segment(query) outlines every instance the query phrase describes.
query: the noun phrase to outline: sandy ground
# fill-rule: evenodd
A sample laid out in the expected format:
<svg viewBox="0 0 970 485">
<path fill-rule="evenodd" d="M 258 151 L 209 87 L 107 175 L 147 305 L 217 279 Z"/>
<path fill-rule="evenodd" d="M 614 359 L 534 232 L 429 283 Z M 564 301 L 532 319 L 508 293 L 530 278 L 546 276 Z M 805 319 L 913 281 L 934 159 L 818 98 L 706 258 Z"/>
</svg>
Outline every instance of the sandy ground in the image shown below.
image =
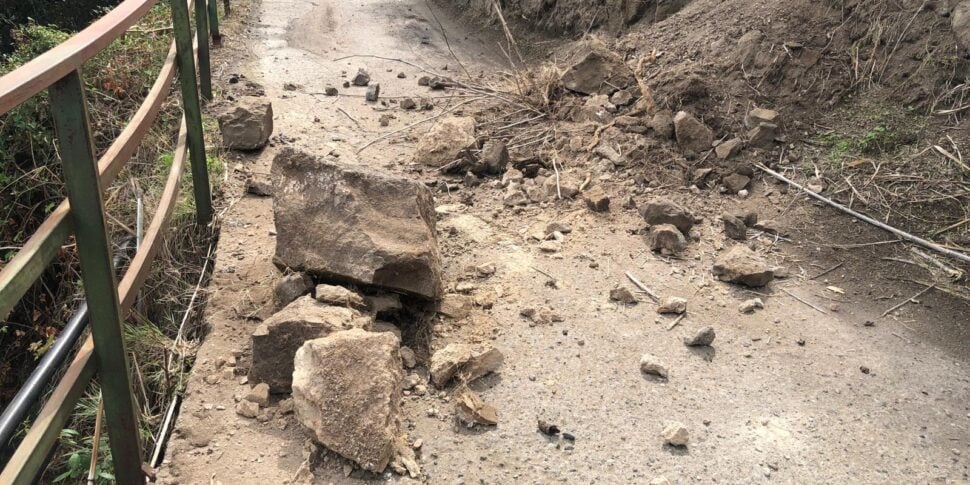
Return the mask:
<svg viewBox="0 0 970 485">
<path fill-rule="evenodd" d="M 421 462 L 427 483 L 644 483 L 663 475 L 673 483 L 968 483 L 970 443 L 970 386 L 967 306 L 932 295 L 883 318 L 880 313 L 920 289 L 868 279 L 873 266 L 856 262 L 870 254 L 801 245 L 773 252 L 772 260 L 792 273 L 759 295 L 713 280 L 709 269 L 720 248 L 728 247 L 715 216 L 725 210 L 750 208 L 781 213 L 760 195 L 768 185 L 758 182 L 751 200 L 669 189 L 659 191 L 705 215 L 701 242 L 692 244 L 685 259 L 664 259 L 651 254 L 638 230 L 645 224 L 634 210 L 619 207 L 633 184 L 624 174 L 599 181 L 615 201 L 609 215 L 592 214 L 578 200 L 512 211 L 502 207 L 500 189 L 488 186 L 437 195 L 439 240 L 445 260 L 447 284 L 453 287 L 465 266 L 493 262 L 499 269 L 494 277 L 473 281 L 472 295 L 495 301 L 490 311 L 479 308 L 465 322 L 435 320 L 432 347 L 453 341 L 488 341 L 505 353 L 504 368 L 472 386 L 500 410 L 498 427 L 468 430 L 455 425 L 449 391 L 403 398 L 409 438 L 422 439 Z M 415 0 L 358 2 L 263 0 L 234 30 L 215 59 L 218 84 L 237 72 L 262 85 L 276 112 L 276 146 L 238 159 L 239 169 L 264 174 L 282 143 L 320 153 L 338 152 L 345 161 L 429 181 L 439 178 L 409 166 L 413 140 L 398 138 L 376 144 L 354 157 L 355 148 L 464 100 L 417 86 L 418 69 L 398 62 L 347 56 L 372 54 L 453 71 L 458 69 L 426 3 Z M 271 199 L 245 196 L 237 173 L 227 188 L 231 204 L 224 217 L 207 318 L 211 331 L 200 351 L 159 481 L 166 483 L 282 484 L 293 479 L 304 460 L 304 435 L 291 415 L 269 417 L 263 422 L 236 416 L 234 397 L 242 395 L 249 335 L 266 309 L 277 271 L 270 262 L 274 246 Z M 447 11 L 436 10 L 452 48 L 473 75 L 502 68 L 493 32 L 458 26 Z M 689 315 L 670 330 L 671 318 L 658 316 L 645 294 L 638 305 L 622 306 L 608 300 L 609 289 L 628 284 L 628 270 L 660 294 L 689 298 Z M 876 241 L 886 236 L 862 229 L 822 232 L 851 223 L 802 202 L 786 215 L 809 241 L 834 236 Z M 362 66 L 381 84 L 383 98 L 440 96 L 433 112 L 404 112 L 395 105 L 364 104 L 362 88 L 340 88 Z M 560 254 L 543 254 L 526 238 L 530 228 L 552 220 L 572 226 Z M 315 462 L 316 483 L 354 483 L 364 480 L 411 480 L 396 476 L 344 475 L 344 462 L 331 454 Z M 686 449 L 664 446 L 659 432 L 672 420 L 686 424 L 692 437 Z M 698 351 L 683 346 L 682 337 L 707 324 L 718 331 L 713 349 Z M 639 358 L 646 351 L 659 357 L 671 371 L 667 381 L 646 377 L 639 370 Z M 552 306 L 565 320 L 537 326 L 518 315 L 522 308 Z M 577 438 L 574 442 L 547 438 L 536 431 L 537 417 L 554 422 Z M 751 315 L 739 314 L 738 304 L 757 295 L 765 299 L 766 309 Z M 809 279 L 837 261 L 849 262 L 823 278 Z M 336 85 L 346 97 L 323 97 L 325 85 Z M 804 221 L 821 215 L 825 223 L 805 228 Z M 237 373 L 222 362 L 240 355 Z M 382 113 L 395 116 L 385 128 L 377 123 Z M 845 296 L 826 290 L 826 286 L 842 286 Z M 297 83 L 297 90 L 283 90 L 283 83 Z M 782 289 L 818 307 L 799 302 Z"/>
</svg>

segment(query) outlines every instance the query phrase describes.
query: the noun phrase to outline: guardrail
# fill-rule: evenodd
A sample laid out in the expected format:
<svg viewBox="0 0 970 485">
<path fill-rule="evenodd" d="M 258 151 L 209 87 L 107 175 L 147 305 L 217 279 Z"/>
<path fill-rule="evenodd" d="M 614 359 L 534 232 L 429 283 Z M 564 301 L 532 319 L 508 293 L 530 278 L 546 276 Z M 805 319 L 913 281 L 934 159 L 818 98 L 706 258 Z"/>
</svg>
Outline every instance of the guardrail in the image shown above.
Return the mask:
<svg viewBox="0 0 970 485">
<path fill-rule="evenodd" d="M 143 457 L 123 335 L 123 322 L 147 276 L 176 203 L 186 157 L 190 160 L 198 225 L 209 225 L 213 216 L 202 125 L 200 98 L 210 100 L 209 43 L 210 27 L 215 43 L 219 38 L 216 0 L 170 0 L 174 32 L 172 47 L 148 96 L 124 130 L 99 160 L 95 160 L 84 90 L 82 66 L 142 18 L 159 0 L 127 0 L 75 36 L 0 79 L 0 116 L 46 89 L 49 95 L 59 153 L 68 195 L 0 272 L 0 319 L 5 318 L 47 267 L 71 233 L 75 235 L 91 331 L 0 475 L 0 484 L 30 484 L 41 471 L 66 422 L 91 379 L 97 373 L 101 384 L 105 416 L 117 483 L 124 484 L 144 483 Z M 103 193 L 135 152 L 156 117 L 171 88 L 178 67 L 183 114 L 173 161 L 157 210 L 120 283 L 116 282 L 104 213 Z M 189 10 L 195 6 L 195 49 Z M 196 55 L 198 60 L 200 83 L 196 78 Z"/>
</svg>

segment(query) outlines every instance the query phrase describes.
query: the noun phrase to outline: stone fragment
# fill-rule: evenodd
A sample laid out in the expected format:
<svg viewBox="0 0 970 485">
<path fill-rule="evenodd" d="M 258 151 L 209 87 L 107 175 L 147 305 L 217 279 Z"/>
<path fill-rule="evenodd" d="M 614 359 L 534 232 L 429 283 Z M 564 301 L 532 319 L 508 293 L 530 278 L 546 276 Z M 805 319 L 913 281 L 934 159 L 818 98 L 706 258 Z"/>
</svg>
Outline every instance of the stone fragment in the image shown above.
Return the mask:
<svg viewBox="0 0 970 485">
<path fill-rule="evenodd" d="M 357 73 L 351 81 L 351 84 L 355 86 L 367 86 L 370 82 L 370 77 L 369 73 L 362 68 L 359 68 Z"/>
<path fill-rule="evenodd" d="M 246 179 L 246 192 L 253 195 L 264 197 L 272 196 L 273 194 L 272 182 L 267 177 L 258 175 L 252 175 Z"/>
<path fill-rule="evenodd" d="M 767 285 L 774 277 L 773 271 L 762 258 L 750 249 L 742 245 L 736 245 L 718 257 L 712 269 L 714 276 L 721 281 L 729 282 L 751 287 L 761 287 Z"/>
<path fill-rule="evenodd" d="M 269 402 L 270 388 L 267 383 L 259 383 L 249 390 L 245 398 L 245 400 L 255 403 L 262 407 L 268 406 Z"/>
<path fill-rule="evenodd" d="M 256 418 L 259 414 L 259 406 L 257 403 L 246 400 L 238 402 L 235 408 L 235 411 L 237 415 L 247 418 L 252 419 Z"/>
<path fill-rule="evenodd" d="M 404 374 L 401 365 L 398 339 L 390 333 L 376 333 L 353 329 L 306 342 L 295 354 L 293 377 L 293 396 L 296 419 L 310 431 L 317 442 L 370 472 L 382 473 L 392 457 L 396 441 L 401 437 L 400 414 L 401 390 Z"/>
<path fill-rule="evenodd" d="M 325 284 L 321 284 L 316 286 L 314 293 L 316 300 L 329 305 L 342 306 L 347 306 L 357 308 L 365 308 L 365 304 L 364 299 L 361 295 L 342 286 Z"/>
<path fill-rule="evenodd" d="M 610 100 L 611 103 L 617 106 L 625 106 L 629 104 L 633 101 L 634 97 L 635 96 L 628 91 L 629 90 L 624 89 L 617 91 L 611 95 Z"/>
<path fill-rule="evenodd" d="M 679 145 L 684 149 L 690 152 L 702 152 L 710 149 L 714 138 L 713 131 L 703 123 L 685 111 L 680 111 L 675 116 L 673 120 L 676 139 Z"/>
<path fill-rule="evenodd" d="M 689 441 L 689 432 L 685 425 L 678 422 L 672 422 L 666 426 L 661 435 L 665 443 L 670 445 L 679 447 L 686 446 Z"/>
<path fill-rule="evenodd" d="M 539 250 L 544 253 L 556 253 L 561 251 L 562 245 L 561 241 L 557 240 L 547 240 L 541 242 L 538 246 Z"/>
<path fill-rule="evenodd" d="M 452 116 L 440 120 L 431 127 L 427 132 L 420 136 L 414 153 L 414 163 L 438 168 L 456 160 L 466 151 L 474 147 L 476 143 L 475 132 L 476 120 L 471 117 L 458 117 Z"/>
<path fill-rule="evenodd" d="M 430 360 L 429 369 L 432 382 L 440 388 L 445 386 L 455 375 L 459 376 L 462 382 L 467 384 L 481 377 L 497 370 L 503 363 L 504 357 L 501 352 L 490 346 L 480 347 L 468 344 L 458 343 L 453 343 L 433 353 Z"/>
<path fill-rule="evenodd" d="M 465 295 L 453 294 L 445 294 L 439 304 L 438 313 L 455 320 L 461 320 L 469 316 L 471 312 L 473 304 L 473 298 Z"/>
<path fill-rule="evenodd" d="M 687 300 L 683 298 L 674 296 L 667 296 L 662 299 L 656 311 L 661 314 L 681 314 L 687 312 Z"/>
<path fill-rule="evenodd" d="M 273 111 L 271 102 L 249 97 L 243 97 L 237 101 L 237 104 L 228 110 L 221 113 L 217 118 L 224 145 L 229 149 L 244 150 L 256 150 L 266 145 L 273 130 Z"/>
<path fill-rule="evenodd" d="M 674 137 L 675 128 L 673 115 L 670 111 L 660 110 L 652 117 L 649 126 L 660 139 L 668 140 Z"/>
<path fill-rule="evenodd" d="M 384 294 L 364 296 L 364 301 L 367 309 L 371 312 L 377 315 L 394 312 L 404 309 L 400 299 L 400 295 L 393 293 L 384 293 Z"/>
<path fill-rule="evenodd" d="M 268 384 L 271 392 L 276 393 L 289 392 L 293 371 L 293 357 L 297 350 L 305 341 L 325 336 L 338 331 L 354 328 L 370 329 L 373 324 L 372 318 L 363 315 L 349 308 L 330 306 L 321 303 L 308 296 L 304 296 L 291 303 L 286 307 L 260 324 L 252 334 L 252 362 L 249 373 L 249 380 Z"/>
<path fill-rule="evenodd" d="M 446 77 L 433 76 L 429 81 L 428 85 L 431 90 L 443 90 L 445 89 L 453 84 L 452 80 Z"/>
<path fill-rule="evenodd" d="M 324 94 L 327 96 L 337 96 L 339 93 L 337 88 L 332 86 L 326 86 L 325 89 Z"/>
<path fill-rule="evenodd" d="M 951 29 L 955 36 L 959 45 L 962 49 L 965 55 L 970 49 L 970 1 L 964 0 L 956 4 L 951 13 Z"/>
<path fill-rule="evenodd" d="M 722 214 L 722 220 L 724 224 L 724 232 L 729 238 L 740 241 L 743 241 L 747 239 L 747 226 L 742 220 L 731 214 Z"/>
<path fill-rule="evenodd" d="M 503 205 L 507 207 L 511 207 L 528 205 L 530 199 L 524 190 L 522 190 L 521 186 L 516 186 L 510 185 L 503 194 Z"/>
<path fill-rule="evenodd" d="M 417 104 L 413 98 L 408 97 L 401 100 L 399 105 L 401 109 L 408 110 L 414 110 L 418 108 Z"/>
<path fill-rule="evenodd" d="M 558 199 L 560 195 L 564 199 L 570 199 L 576 196 L 579 192 L 579 182 L 569 174 L 561 174 L 558 178 L 558 185 L 556 176 L 547 177 L 543 183 L 543 187 L 546 193 L 554 199 Z"/>
<path fill-rule="evenodd" d="M 689 233 L 695 222 L 694 216 L 685 208 L 667 199 L 658 198 L 650 201 L 641 207 L 641 215 L 649 225 L 655 225 L 670 224 L 676 227 L 685 235 Z"/>
<path fill-rule="evenodd" d="M 778 125 L 780 124 L 780 116 L 778 112 L 773 110 L 762 108 L 755 108 L 748 112 L 744 119 L 744 123 L 746 127 L 751 128 L 755 127 L 763 123 Z"/>
<path fill-rule="evenodd" d="M 594 41 L 589 41 L 573 60 L 572 64 L 566 69 L 560 79 L 561 84 L 568 90 L 588 95 L 601 94 L 609 95 L 621 89 L 636 85 L 636 79 L 633 72 L 618 55 L 608 50 L 601 44 Z"/>
<path fill-rule="evenodd" d="M 476 393 L 465 387 L 456 398 L 455 404 L 456 418 L 461 422 L 470 427 L 477 424 L 484 425 L 496 425 L 498 421 L 497 411 L 495 407 L 487 403 Z"/>
<path fill-rule="evenodd" d="M 430 83 L 430 77 L 428 76 L 421 76 L 418 80 L 417 84 L 420 86 L 428 86 Z"/>
<path fill-rule="evenodd" d="M 683 233 L 676 227 L 670 224 L 660 224 L 652 227 L 648 237 L 649 241 L 650 249 L 654 251 L 666 252 L 670 254 L 681 254 L 686 248 L 687 243 Z"/>
<path fill-rule="evenodd" d="M 747 136 L 749 145 L 754 147 L 767 148 L 773 144 L 777 136 L 778 126 L 770 123 L 761 123 L 749 131 L 748 130 Z"/>
<path fill-rule="evenodd" d="M 481 158 L 482 172 L 489 175 L 499 175 L 505 171 L 510 162 L 510 156 L 506 144 L 500 140 L 494 140 L 485 143 L 482 149 Z"/>
<path fill-rule="evenodd" d="M 609 212 L 610 199 L 601 187 L 595 186 L 583 192 L 583 199 L 588 209 L 594 212 Z"/>
<path fill-rule="evenodd" d="M 706 326 L 696 331 L 694 335 L 684 338 L 684 344 L 691 347 L 704 346 L 710 346 L 715 339 L 716 335 L 715 330 L 710 326 Z"/>
<path fill-rule="evenodd" d="M 436 240 L 434 201 L 430 190 L 421 183 L 340 164 L 285 147 L 273 162 L 273 172 L 276 177 L 274 213 L 277 232 L 276 263 L 324 278 L 380 287 L 431 299 L 441 295 L 441 264 Z"/>
<path fill-rule="evenodd" d="M 618 287 L 612 289 L 609 296 L 611 301 L 614 301 L 629 305 L 637 304 L 638 300 L 634 294 L 626 287 Z"/>
<path fill-rule="evenodd" d="M 764 309 L 764 304 L 761 298 L 753 298 L 742 302 L 739 306 L 739 312 L 744 313 L 753 313 L 757 309 Z"/>
<path fill-rule="evenodd" d="M 274 299 L 277 308 L 282 308 L 289 304 L 298 298 L 310 292 L 313 284 L 312 279 L 305 273 L 299 272 L 283 276 L 276 284 L 273 291 Z"/>
<path fill-rule="evenodd" d="M 715 153 L 718 159 L 725 160 L 735 156 L 740 152 L 743 142 L 740 138 L 733 138 L 721 143 L 715 148 Z"/>
<path fill-rule="evenodd" d="M 640 363 L 640 371 L 646 374 L 655 375 L 664 378 L 668 378 L 668 369 L 660 362 L 658 358 L 648 353 L 646 353 L 641 356 Z"/>
<path fill-rule="evenodd" d="M 379 98 L 380 92 L 380 83 L 375 83 L 370 85 L 369 85 L 365 95 L 365 100 L 368 102 L 377 102 Z"/>
<path fill-rule="evenodd" d="M 410 369 L 414 368 L 417 364 L 417 359 L 415 353 L 411 348 L 406 346 L 401 346 L 400 353 L 401 357 L 404 368 Z"/>
</svg>

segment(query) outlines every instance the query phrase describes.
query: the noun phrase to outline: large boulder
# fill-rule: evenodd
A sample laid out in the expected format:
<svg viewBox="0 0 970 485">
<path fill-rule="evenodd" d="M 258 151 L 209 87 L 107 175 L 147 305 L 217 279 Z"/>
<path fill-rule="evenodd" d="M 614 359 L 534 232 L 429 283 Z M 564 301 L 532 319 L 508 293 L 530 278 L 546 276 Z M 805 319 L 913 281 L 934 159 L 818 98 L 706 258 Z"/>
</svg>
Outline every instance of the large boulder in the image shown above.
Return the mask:
<svg viewBox="0 0 970 485">
<path fill-rule="evenodd" d="M 715 277 L 720 280 L 750 287 L 763 287 L 772 281 L 775 273 L 759 255 L 744 245 L 736 245 L 719 257 L 713 266 L 712 271 Z"/>
<path fill-rule="evenodd" d="M 621 89 L 625 89 L 631 86 L 636 86 L 637 82 L 633 72 L 623 61 L 621 57 L 605 48 L 601 43 L 594 41 L 589 41 L 574 58 L 572 63 L 561 76 L 560 81 L 565 88 L 578 93 L 589 95 L 602 94 L 609 95 Z"/>
<path fill-rule="evenodd" d="M 293 358 L 296 352 L 305 341 L 326 336 L 334 332 L 355 328 L 370 329 L 373 324 L 372 318 L 350 308 L 327 305 L 319 302 L 308 295 L 299 298 L 260 324 L 252 334 L 252 361 L 249 373 L 249 380 L 253 383 L 267 383 L 272 393 L 289 393 L 293 371 Z"/>
<path fill-rule="evenodd" d="M 441 295 L 441 263 L 436 241 L 434 204 L 432 195 L 428 188 L 417 182 L 342 165 L 287 148 L 274 158 L 273 169 L 276 182 L 274 212 L 277 233 L 276 262 L 281 265 L 327 279 L 375 286 L 432 299 Z"/>
<path fill-rule="evenodd" d="M 257 98 L 243 97 L 238 100 L 236 105 L 220 114 L 217 119 L 224 144 L 227 148 L 241 150 L 253 150 L 261 148 L 266 145 L 273 130 L 273 111 L 271 103 Z"/>
<path fill-rule="evenodd" d="M 476 120 L 471 117 L 453 117 L 443 118 L 434 124 L 418 141 L 415 151 L 414 159 L 415 163 L 435 167 L 440 167 L 456 160 L 467 150 L 476 146 L 475 130 Z"/>
<path fill-rule="evenodd" d="M 376 333 L 353 329 L 306 342 L 296 353 L 293 377 L 293 399 L 295 415 L 299 422 L 311 432 L 316 441 L 329 449 L 354 462 L 367 471 L 381 474 L 392 458 L 401 433 L 399 414 L 404 373 L 402 369 L 398 338 L 389 332 Z"/>
</svg>

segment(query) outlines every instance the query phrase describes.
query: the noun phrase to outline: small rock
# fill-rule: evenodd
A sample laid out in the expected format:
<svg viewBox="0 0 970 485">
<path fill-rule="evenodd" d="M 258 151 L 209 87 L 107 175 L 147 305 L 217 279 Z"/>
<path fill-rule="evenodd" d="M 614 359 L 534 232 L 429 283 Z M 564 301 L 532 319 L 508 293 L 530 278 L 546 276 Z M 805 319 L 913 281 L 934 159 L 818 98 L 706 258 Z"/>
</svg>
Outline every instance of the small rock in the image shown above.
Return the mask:
<svg viewBox="0 0 970 485">
<path fill-rule="evenodd" d="M 402 72 L 400 72 L 397 74 L 397 78 L 402 79 L 408 78 L 407 77 L 406 73 Z"/>
<path fill-rule="evenodd" d="M 333 285 L 321 284 L 316 286 L 315 291 L 315 299 L 323 303 L 341 306 L 348 306 L 358 308 L 362 308 L 366 307 L 363 297 L 359 294 L 341 286 Z"/>
<path fill-rule="evenodd" d="M 609 296 L 610 300 L 619 302 L 625 304 L 630 305 L 637 304 L 638 300 L 634 294 L 626 287 L 618 287 L 611 290 Z"/>
<path fill-rule="evenodd" d="M 273 111 L 271 102 L 246 97 L 239 100 L 236 105 L 221 113 L 217 118 L 224 145 L 229 149 L 244 150 L 256 150 L 266 145 L 273 130 Z"/>
<path fill-rule="evenodd" d="M 417 104 L 414 99 L 410 98 L 405 98 L 401 100 L 399 105 L 402 109 L 407 110 L 414 110 L 417 108 Z"/>
<path fill-rule="evenodd" d="M 648 485 L 670 485 L 671 482 L 664 476 L 662 475 L 657 477 L 656 477 L 651 480 Z"/>
<path fill-rule="evenodd" d="M 710 149 L 713 142 L 713 131 L 703 123 L 685 111 L 681 111 L 676 114 L 673 120 L 675 134 L 678 144 L 684 149 L 691 152 L 701 152 Z"/>
<path fill-rule="evenodd" d="M 777 135 L 778 126 L 770 123 L 761 123 L 747 133 L 748 143 L 751 146 L 765 148 L 770 147 L 776 139 Z"/>
<path fill-rule="evenodd" d="M 355 86 L 367 86 L 370 82 L 370 75 L 364 69 L 360 68 L 357 73 L 354 77 L 351 82 Z"/>
<path fill-rule="evenodd" d="M 414 368 L 417 364 L 416 354 L 411 348 L 403 345 L 400 349 L 401 359 L 402 357 L 402 363 L 405 368 L 410 369 Z"/>
<path fill-rule="evenodd" d="M 761 287 L 766 285 L 774 279 L 774 273 L 761 257 L 745 246 L 737 245 L 718 257 L 712 269 L 713 274 L 721 281 L 729 282 L 751 287 Z"/>
<path fill-rule="evenodd" d="M 641 208 L 641 214 L 647 223 L 652 225 L 667 224 L 671 224 L 675 226 L 685 235 L 689 233 L 695 222 L 695 218 L 688 210 L 668 199 L 658 198 L 650 201 Z"/>
<path fill-rule="evenodd" d="M 497 370 L 503 363 L 504 357 L 500 351 L 492 347 L 478 347 L 467 344 L 453 343 L 435 352 L 431 357 L 429 368 L 431 379 L 439 388 L 447 384 L 455 375 L 459 375 L 464 383 L 469 383 L 481 377 Z"/>
<path fill-rule="evenodd" d="M 666 296 L 661 302 L 656 311 L 661 314 L 681 314 L 686 312 L 688 301 L 683 298 L 674 296 Z"/>
<path fill-rule="evenodd" d="M 723 185 L 727 188 L 730 193 L 736 194 L 747 187 L 751 180 L 751 178 L 745 175 L 737 173 L 733 173 L 722 179 Z"/>
<path fill-rule="evenodd" d="M 452 162 L 460 157 L 462 153 L 476 145 L 475 130 L 476 120 L 470 116 L 458 117 L 453 116 L 439 120 L 423 135 L 419 138 L 414 153 L 414 163 L 435 167 L 440 167 Z"/>
<path fill-rule="evenodd" d="M 698 330 L 693 336 L 684 338 L 684 344 L 691 347 L 706 346 L 710 346 L 715 339 L 716 335 L 715 330 L 709 325 Z"/>
<path fill-rule="evenodd" d="M 380 83 L 376 83 L 368 86 L 365 96 L 365 100 L 369 102 L 377 102 L 380 94 Z"/>
<path fill-rule="evenodd" d="M 430 82 L 430 77 L 428 76 L 423 76 L 418 79 L 418 83 L 416 83 L 420 86 L 428 86 Z"/>
<path fill-rule="evenodd" d="M 484 402 L 478 394 L 466 388 L 457 396 L 455 402 L 456 418 L 460 421 L 468 426 L 473 426 L 477 424 L 486 425 L 496 425 L 498 421 L 497 411 L 495 407 Z"/>
<path fill-rule="evenodd" d="M 668 378 L 668 369 L 654 356 L 648 353 L 646 353 L 641 356 L 640 363 L 640 371 L 646 374 L 655 375 L 664 378 Z"/>
<path fill-rule="evenodd" d="M 610 98 L 611 103 L 617 106 L 625 106 L 629 104 L 633 101 L 634 96 L 628 90 L 622 89 L 612 94 Z"/>
<path fill-rule="evenodd" d="M 556 253 L 562 250 L 561 249 L 562 243 L 557 240 L 547 240 L 540 243 L 538 247 L 541 252 L 548 253 Z"/>
<path fill-rule="evenodd" d="M 744 221 L 731 214 L 722 214 L 722 220 L 724 224 L 724 231 L 727 236 L 732 239 L 742 241 L 747 240 L 747 227 Z"/>
<path fill-rule="evenodd" d="M 733 138 L 718 145 L 715 149 L 715 153 L 718 159 L 725 160 L 735 156 L 740 152 L 743 142 L 740 138 Z"/>
<path fill-rule="evenodd" d="M 268 406 L 269 402 L 270 386 L 266 383 L 260 383 L 253 387 L 248 393 L 245 398 L 245 400 L 258 404 L 260 406 L 264 407 Z"/>
<path fill-rule="evenodd" d="M 439 304 L 438 313 L 455 320 L 461 320 L 469 316 L 471 312 L 473 304 L 473 299 L 468 296 L 456 294 L 445 294 Z"/>
<path fill-rule="evenodd" d="M 265 176 L 257 175 L 252 175 L 246 179 L 246 192 L 250 194 L 262 197 L 273 196 L 273 185 Z"/>
<path fill-rule="evenodd" d="M 678 422 L 670 422 L 661 434 L 665 443 L 674 446 L 682 447 L 687 445 L 689 441 L 689 432 L 685 425 Z"/>
<path fill-rule="evenodd" d="M 675 128 L 673 116 L 671 112 L 665 110 L 661 110 L 656 113 L 651 120 L 649 126 L 659 138 L 668 140 L 674 137 Z"/>
<path fill-rule="evenodd" d="M 337 88 L 332 86 L 326 86 L 325 89 L 324 94 L 327 96 L 337 96 L 339 93 Z"/>
<path fill-rule="evenodd" d="M 301 296 L 310 292 L 313 283 L 311 278 L 306 273 L 300 272 L 287 275 L 280 279 L 274 289 L 274 300 L 278 308 L 284 307 Z"/>
<path fill-rule="evenodd" d="M 780 116 L 778 112 L 773 110 L 761 108 L 755 108 L 748 112 L 744 120 L 745 127 L 751 128 L 755 127 L 762 123 L 766 123 L 778 125 L 780 122 Z"/>
<path fill-rule="evenodd" d="M 236 414 L 244 417 L 252 419 L 256 418 L 259 414 L 259 406 L 257 403 L 245 400 L 239 402 L 236 406 L 235 410 Z"/>
<path fill-rule="evenodd" d="M 393 115 L 386 114 L 382 114 L 379 119 L 379 123 L 381 127 L 385 127 L 389 126 L 391 120 L 395 118 L 394 117 Z"/>
<path fill-rule="evenodd" d="M 560 434 L 560 428 L 556 424 L 546 421 L 542 419 L 538 419 L 537 426 L 540 432 L 548 436 L 554 436 Z"/>
<path fill-rule="evenodd" d="M 503 173 L 510 162 L 510 156 L 506 144 L 500 140 L 494 140 L 485 143 L 482 149 L 481 156 L 481 163 L 483 168 L 483 172 L 490 175 L 497 175 Z"/>
<path fill-rule="evenodd" d="M 649 237 L 650 250 L 666 252 L 672 254 L 678 254 L 683 252 L 686 248 L 687 243 L 683 233 L 674 226 L 670 224 L 662 224 L 652 227 Z"/>
<path fill-rule="evenodd" d="M 589 209 L 594 212 L 609 212 L 610 199 L 600 187 L 593 187 L 583 193 L 583 199 Z"/>
<path fill-rule="evenodd" d="M 739 306 L 739 311 L 742 313 L 753 313 L 757 309 L 764 309 L 764 304 L 761 298 L 753 298 L 742 302 Z"/>
</svg>

